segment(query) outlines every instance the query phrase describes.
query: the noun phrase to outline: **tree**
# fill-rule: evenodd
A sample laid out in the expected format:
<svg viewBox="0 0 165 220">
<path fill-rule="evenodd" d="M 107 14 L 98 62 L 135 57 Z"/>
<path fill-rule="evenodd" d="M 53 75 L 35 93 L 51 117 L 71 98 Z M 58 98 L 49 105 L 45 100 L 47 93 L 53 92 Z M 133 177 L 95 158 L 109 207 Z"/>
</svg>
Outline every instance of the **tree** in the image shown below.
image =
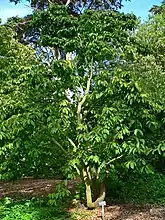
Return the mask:
<svg viewBox="0 0 165 220">
<path fill-rule="evenodd" d="M 165 47 L 164 41 L 165 37 L 164 32 L 165 24 L 164 26 L 165 17 L 164 6 L 161 14 L 154 15 L 145 23 L 140 26 L 138 31 L 136 35 L 136 44 L 137 50 L 141 57 L 139 61 L 139 67 L 138 65 L 139 71 L 141 68 L 141 72 L 140 77 L 143 81 L 144 77 L 146 79 L 143 82 L 149 83 L 145 86 L 145 88 L 150 90 L 150 94 L 154 98 L 156 102 L 164 106 L 165 102 L 164 97 L 165 86 L 164 85 L 165 77 L 164 79 L 165 63 L 164 55 Z M 142 63 L 143 65 L 140 64 Z M 151 68 L 152 65 L 152 70 Z"/>
<path fill-rule="evenodd" d="M 153 146 L 151 138 L 159 128 L 159 122 L 157 115 L 162 108 L 154 103 L 150 95 L 142 86 L 137 77 L 139 72 L 134 63 L 138 61 L 136 50 L 134 46 L 135 39 L 132 33 L 137 26 L 137 20 L 135 16 L 112 11 L 87 11 L 77 18 L 70 15 L 67 7 L 54 5 L 44 11 L 39 13 L 34 16 L 33 25 L 39 28 L 41 36 L 40 44 L 44 46 L 57 47 L 66 53 L 70 53 L 70 57 L 65 60 L 61 59 L 53 61 L 51 65 L 61 86 L 57 93 L 61 94 L 60 104 L 57 110 L 60 120 L 52 116 L 48 118 L 49 124 L 49 128 L 54 136 L 58 136 L 58 145 L 63 146 L 67 146 L 70 153 L 70 157 L 67 165 L 65 171 L 73 176 L 77 175 L 81 177 L 85 183 L 86 189 L 87 207 L 92 208 L 98 206 L 99 201 L 104 200 L 106 187 L 105 185 L 107 176 L 113 167 L 118 165 L 132 169 L 137 169 L 141 171 L 149 171 L 150 167 L 147 159 L 149 155 L 157 150 L 157 145 Z M 66 93 L 65 97 L 62 95 Z"/>
<path fill-rule="evenodd" d="M 165 20 L 165 16 L 164 5 L 161 5 L 161 12 L 157 14 L 153 14 L 148 21 L 141 25 L 138 31 L 136 36 L 137 50 L 140 55 L 139 60 L 137 64 L 137 69 L 139 69 L 139 81 L 143 89 L 148 92 L 156 104 L 160 104 L 162 109 L 158 116 L 160 123 L 160 127 L 158 131 L 153 138 L 153 145 L 155 142 L 158 144 L 159 154 L 155 155 L 155 157 L 151 157 L 150 161 L 151 160 L 155 167 L 162 171 L 165 166 L 164 153 L 162 153 L 161 149 L 164 149 L 164 139 L 165 141 L 164 132 L 164 120 L 165 116 L 164 113 L 165 101 L 164 97 L 165 89 L 165 78 L 164 74 L 165 68 L 165 64 L 164 53 L 165 49 L 164 38 L 165 37 L 164 30 L 165 26 L 164 24 Z"/>
<path fill-rule="evenodd" d="M 79 0 L 75 1 L 67 0 L 63 0 L 59 1 L 55 0 L 28 0 L 26 1 L 30 2 L 32 8 L 37 8 L 43 10 L 52 4 L 56 3 L 56 4 L 69 6 L 71 10 L 77 13 L 79 12 L 79 13 L 83 11 L 85 9 L 115 9 L 113 8 L 117 9 L 122 7 L 122 0 L 98 1 L 90 0 L 86 1 L 86 0 L 81 1 Z M 10 2 L 14 2 L 15 4 L 20 3 L 20 0 L 10 0 Z"/>
<path fill-rule="evenodd" d="M 153 5 L 151 9 L 148 11 L 150 12 L 154 15 L 159 14 L 163 12 L 163 9 L 165 2 L 164 0 L 162 1 L 160 6 L 156 5 Z"/>
<path fill-rule="evenodd" d="M 23 18 L 17 17 L 19 16 L 12 17 L 7 19 L 7 22 L 3 25 L 10 28 L 15 32 L 18 34 L 15 36 L 19 41 L 21 43 L 25 45 L 29 44 L 34 46 L 35 47 L 36 47 L 36 43 L 38 40 L 39 36 L 37 30 L 33 29 L 30 23 L 32 15 L 28 15 Z"/>
<path fill-rule="evenodd" d="M 72 15 L 77 17 L 84 12 L 84 10 L 88 9 L 95 10 L 105 10 L 103 9 L 117 10 L 124 6 L 122 4 L 123 0 L 112 0 L 108 1 L 106 0 L 102 1 L 98 0 L 97 1 L 93 0 L 74 1 L 68 0 L 57 1 L 55 0 L 49 1 L 51 0 L 26 0 L 31 3 L 30 4 L 32 8 L 34 11 L 39 10 L 44 10 L 50 6 L 51 5 L 56 4 L 63 5 L 67 6 L 69 10 L 68 9 L 69 14 L 73 14 Z M 20 42 L 26 44 L 28 43 L 36 45 L 37 40 L 39 39 L 38 30 L 37 30 L 31 26 L 30 22 L 32 18 L 32 15 L 29 15 L 20 20 L 19 22 L 18 18 L 13 18 L 8 21 L 9 25 L 11 25 L 11 20 L 13 24 L 13 20 L 14 21 L 14 25 L 12 25 L 14 29 L 17 33 L 18 38 Z M 20 0 L 10 0 L 8 1 L 13 2 L 16 4 L 20 3 Z"/>
<path fill-rule="evenodd" d="M 47 173 L 51 175 L 60 174 L 56 171 L 60 170 L 60 164 L 58 158 L 62 151 L 59 147 L 54 147 L 55 143 L 54 143 L 46 124 L 47 118 L 56 107 L 56 101 L 54 93 L 55 89 L 55 81 L 52 80 L 53 76 L 52 71 L 43 64 L 35 55 L 35 51 L 29 46 L 25 46 L 19 43 L 15 38 L 16 33 L 15 33 L 9 28 L 0 25 L 0 38 L 1 42 L 0 49 L 0 105 L 1 103 L 0 115 L 0 178 L 5 179 L 16 178 L 25 175 L 42 175 Z M 60 159 L 65 160 L 65 157 Z"/>
</svg>

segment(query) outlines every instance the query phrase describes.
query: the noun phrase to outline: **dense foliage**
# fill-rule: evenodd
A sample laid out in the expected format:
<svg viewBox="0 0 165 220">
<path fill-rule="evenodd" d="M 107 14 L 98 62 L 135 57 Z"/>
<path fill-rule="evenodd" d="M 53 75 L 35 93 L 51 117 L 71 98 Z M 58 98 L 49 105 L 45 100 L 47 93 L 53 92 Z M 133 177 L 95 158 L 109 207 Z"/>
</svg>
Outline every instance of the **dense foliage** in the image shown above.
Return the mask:
<svg viewBox="0 0 165 220">
<path fill-rule="evenodd" d="M 112 200 L 110 201 L 127 203 L 146 204 L 151 204 L 164 205 L 165 203 L 165 195 L 164 197 L 165 189 L 165 179 L 164 175 L 156 173 L 154 174 L 141 174 L 135 173 L 130 175 L 130 173 L 125 173 L 123 176 L 120 172 L 120 174 L 118 174 L 114 172 L 111 176 L 109 182 L 110 180 L 111 185 L 109 186 L 108 197 Z"/>
<path fill-rule="evenodd" d="M 70 219 L 74 219 L 67 213 L 63 210 L 55 209 L 55 208 L 48 205 L 46 200 L 40 199 L 34 199 L 22 201 L 15 201 L 9 198 L 7 198 L 0 202 L 0 218 L 3 220 L 29 220 L 45 220 L 43 219 L 52 220 L 63 220 L 67 218 L 68 216 Z"/>
<path fill-rule="evenodd" d="M 72 12 L 72 14 L 78 14 L 82 13 L 84 9 L 92 9 L 96 10 L 103 9 L 117 9 L 122 7 L 123 6 L 122 4 L 123 0 L 116 0 L 104 1 L 86 0 L 81 1 L 79 0 L 74 1 L 68 0 L 59 0 L 61 1 L 53 0 L 26 0 L 31 3 L 30 4 L 32 8 L 35 8 L 43 10 L 44 9 L 51 5 L 51 4 L 56 3 L 60 5 L 64 5 L 69 6 Z M 10 0 L 10 2 L 14 2 L 15 4 L 20 3 L 20 0 Z"/>
<path fill-rule="evenodd" d="M 154 15 L 144 24 L 140 25 L 135 15 L 121 13 L 114 10 L 104 10 L 110 7 L 98 8 L 101 10 L 85 10 L 77 16 L 72 15 L 70 4 L 51 4 L 46 6 L 48 10 L 38 10 L 33 13 L 33 18 L 30 25 L 32 29 L 37 31 L 36 46 L 35 50 L 18 42 L 16 34 L 13 29 L 18 22 L 23 22 L 17 18 L 8 19 L 8 23 L 0 27 L 0 38 L 1 42 L 0 49 L 0 101 L 1 105 L 0 114 L 0 174 L 3 179 L 15 178 L 27 175 L 58 175 L 70 178 L 80 178 L 85 182 L 87 206 L 94 209 L 100 201 L 104 200 L 108 181 L 114 171 L 123 172 L 133 171 L 139 173 L 151 173 L 156 169 L 159 160 L 164 158 L 165 145 L 164 124 L 165 108 L 164 91 L 165 93 L 164 79 L 164 9 L 160 14 Z M 113 6 L 119 1 L 113 1 Z"/>
<path fill-rule="evenodd" d="M 47 68 L 39 61 L 35 60 L 35 52 L 30 47 L 22 45 L 18 41 L 14 39 L 15 35 L 11 30 L 2 26 L 0 28 L 0 38 L 1 42 L 0 51 L 0 76 L 1 74 L 0 83 L 1 87 L 0 92 L 0 101 L 1 105 L 0 114 L 0 138 L 1 172 L 1 178 L 15 178 L 24 175 L 37 175 L 37 173 L 41 175 L 48 172 L 48 174 L 53 173 L 49 168 L 53 169 L 52 162 L 57 155 L 57 149 L 54 149 L 50 134 L 46 126 L 46 119 L 49 115 L 51 110 L 52 95 L 54 91 L 54 85 L 52 78 L 51 71 Z M 58 163 L 54 165 L 54 166 L 59 168 Z"/>
</svg>

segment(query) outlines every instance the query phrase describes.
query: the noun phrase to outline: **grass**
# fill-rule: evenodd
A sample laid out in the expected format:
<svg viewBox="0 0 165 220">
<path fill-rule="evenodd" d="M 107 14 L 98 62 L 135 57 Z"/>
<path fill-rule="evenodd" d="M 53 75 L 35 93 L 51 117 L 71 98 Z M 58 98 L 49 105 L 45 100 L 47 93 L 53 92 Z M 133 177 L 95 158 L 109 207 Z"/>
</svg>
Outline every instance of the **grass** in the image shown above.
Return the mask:
<svg viewBox="0 0 165 220">
<path fill-rule="evenodd" d="M 54 207 L 49 206 L 45 200 L 40 199 L 36 199 L 21 201 L 14 201 L 8 198 L 3 199 L 5 200 L 1 200 L 0 205 L 0 219 L 3 220 L 63 220 L 70 216 L 69 215 L 69 214 L 65 209 Z"/>
<path fill-rule="evenodd" d="M 93 213 L 91 213 L 85 209 L 78 208 L 74 208 L 73 210 L 69 212 L 67 208 L 65 206 L 61 207 L 55 206 L 57 207 L 50 206 L 48 202 L 47 198 L 34 198 L 30 200 L 14 201 L 13 199 L 6 197 L 5 199 L 1 200 L 0 201 L 0 220 L 67 220 L 65 219 L 72 220 L 82 220 L 89 219 L 89 217 L 91 217 Z"/>
</svg>

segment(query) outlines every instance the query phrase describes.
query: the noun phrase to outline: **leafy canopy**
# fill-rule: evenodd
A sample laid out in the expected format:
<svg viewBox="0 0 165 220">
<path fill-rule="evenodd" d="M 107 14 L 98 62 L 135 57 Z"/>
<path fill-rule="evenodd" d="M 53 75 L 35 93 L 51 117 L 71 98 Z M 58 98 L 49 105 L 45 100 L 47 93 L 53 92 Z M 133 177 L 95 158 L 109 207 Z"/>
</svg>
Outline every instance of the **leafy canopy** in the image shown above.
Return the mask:
<svg viewBox="0 0 165 220">
<path fill-rule="evenodd" d="M 15 38 L 15 34 L 11 29 L 4 26 L 0 26 L 0 38 L 1 42 L 0 49 L 0 102 L 1 106 L 0 113 L 0 173 L 2 178 L 13 178 L 25 175 L 35 175 L 45 173 L 52 173 L 51 169 L 53 170 L 52 165 L 55 158 L 57 159 L 57 149 L 52 148 L 53 143 L 46 125 L 46 118 L 50 115 L 55 101 L 53 95 L 55 88 L 54 81 L 52 81 L 52 75 L 51 71 L 43 65 L 43 63 L 36 59 L 35 52 L 30 46 L 25 46 L 19 43 Z M 57 163 L 55 166 L 58 167 Z"/>
<path fill-rule="evenodd" d="M 59 145 L 68 144 L 71 157 L 65 171 L 73 174 L 74 170 L 83 178 L 86 184 L 87 205 L 92 208 L 99 202 L 98 198 L 93 204 L 91 198 L 91 189 L 93 180 L 104 182 L 109 169 L 119 165 L 119 160 L 121 166 L 133 169 L 136 168 L 141 171 L 150 171 L 150 167 L 147 159 L 149 155 L 157 151 L 158 143 L 153 145 L 153 138 L 158 133 L 160 126 L 158 115 L 161 110 L 160 106 L 154 102 L 150 93 L 144 89 L 142 83 L 138 78 L 139 70 L 137 67 L 141 58 L 138 51 L 138 47 L 134 47 L 136 42 L 134 31 L 137 26 L 138 22 L 135 16 L 112 11 L 87 11 L 77 18 L 70 15 L 67 7 L 54 5 L 47 10 L 34 15 L 33 25 L 40 30 L 40 44 L 44 46 L 57 47 L 68 56 L 64 61 L 61 55 L 59 60 L 54 60 L 51 64 L 55 75 L 61 85 L 60 93 L 68 92 L 62 101 L 57 111 L 61 114 L 60 127 L 59 126 L 59 121 L 50 118 L 50 128 L 55 135 L 59 134 Z M 104 197 L 100 197 L 99 199 L 104 199 Z"/>
</svg>

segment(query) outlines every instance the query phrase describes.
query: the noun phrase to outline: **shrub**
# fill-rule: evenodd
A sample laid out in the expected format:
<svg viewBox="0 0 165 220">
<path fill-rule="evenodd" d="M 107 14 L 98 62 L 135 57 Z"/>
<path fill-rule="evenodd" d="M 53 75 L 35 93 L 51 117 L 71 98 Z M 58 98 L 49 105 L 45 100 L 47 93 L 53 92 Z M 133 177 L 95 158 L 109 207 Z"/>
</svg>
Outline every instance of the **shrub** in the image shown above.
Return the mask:
<svg viewBox="0 0 165 220">
<path fill-rule="evenodd" d="M 165 176 L 161 174 L 155 173 L 153 174 L 136 174 L 125 176 L 119 179 L 118 175 L 113 175 L 109 180 L 108 185 L 109 183 L 108 196 L 109 197 L 110 197 L 112 201 L 116 201 L 130 203 L 138 203 L 142 204 L 147 203 L 163 205 L 165 204 Z"/>
</svg>

